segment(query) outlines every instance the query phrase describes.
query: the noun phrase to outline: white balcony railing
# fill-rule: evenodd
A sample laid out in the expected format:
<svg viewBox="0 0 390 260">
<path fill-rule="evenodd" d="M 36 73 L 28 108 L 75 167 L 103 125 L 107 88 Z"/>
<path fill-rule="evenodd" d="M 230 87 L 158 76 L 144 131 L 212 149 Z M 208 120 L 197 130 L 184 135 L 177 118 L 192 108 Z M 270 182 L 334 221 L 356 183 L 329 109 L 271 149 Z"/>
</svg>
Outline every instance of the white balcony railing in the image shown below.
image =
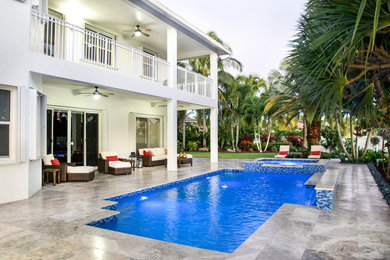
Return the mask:
<svg viewBox="0 0 390 260">
<path fill-rule="evenodd" d="M 52 16 L 35 11 L 32 12 L 31 45 L 32 51 L 53 57 L 77 63 L 88 64 L 119 72 L 125 74 L 160 83 L 162 85 L 167 85 L 169 63 L 164 60 L 116 41 L 110 38 L 86 29 L 77 26 Z"/>
<path fill-rule="evenodd" d="M 211 91 L 213 80 L 200 74 L 194 72 L 181 67 L 178 67 L 177 80 L 177 85 L 178 89 L 197 94 L 204 96 L 211 97 Z"/>
</svg>

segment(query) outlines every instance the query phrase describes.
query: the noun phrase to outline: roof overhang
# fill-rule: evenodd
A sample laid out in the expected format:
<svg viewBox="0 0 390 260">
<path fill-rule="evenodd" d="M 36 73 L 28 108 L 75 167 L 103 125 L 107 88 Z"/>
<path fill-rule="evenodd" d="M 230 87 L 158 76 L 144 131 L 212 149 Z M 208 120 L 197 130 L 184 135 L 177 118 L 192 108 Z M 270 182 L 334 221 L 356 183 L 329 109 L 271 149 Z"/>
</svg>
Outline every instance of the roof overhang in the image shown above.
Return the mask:
<svg viewBox="0 0 390 260">
<path fill-rule="evenodd" d="M 219 55 L 226 55 L 231 54 L 229 50 L 221 44 L 188 22 L 168 8 L 159 2 L 155 0 L 126 0 L 132 3 L 155 16 L 169 25 L 175 28 L 179 31 L 185 34 Z"/>
</svg>

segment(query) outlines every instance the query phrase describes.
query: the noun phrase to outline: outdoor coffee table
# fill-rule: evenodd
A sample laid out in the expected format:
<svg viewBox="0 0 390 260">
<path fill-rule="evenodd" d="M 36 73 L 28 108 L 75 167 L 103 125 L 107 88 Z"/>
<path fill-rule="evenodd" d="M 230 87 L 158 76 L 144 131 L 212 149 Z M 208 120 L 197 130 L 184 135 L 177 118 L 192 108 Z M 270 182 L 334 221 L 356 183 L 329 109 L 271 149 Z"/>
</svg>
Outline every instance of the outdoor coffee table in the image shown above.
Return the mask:
<svg viewBox="0 0 390 260">
<path fill-rule="evenodd" d="M 191 164 L 192 167 L 192 158 L 187 158 L 179 157 L 178 160 L 178 168 L 180 168 L 180 165 L 183 164 Z"/>
<path fill-rule="evenodd" d="M 44 184 L 44 180 L 46 176 L 46 183 L 49 183 L 49 175 L 51 172 L 53 179 L 53 186 L 56 186 L 56 181 L 58 177 L 58 183 L 60 183 L 60 170 L 58 169 L 53 168 L 49 168 L 47 169 L 43 169 L 42 184 L 43 186 Z"/>
</svg>

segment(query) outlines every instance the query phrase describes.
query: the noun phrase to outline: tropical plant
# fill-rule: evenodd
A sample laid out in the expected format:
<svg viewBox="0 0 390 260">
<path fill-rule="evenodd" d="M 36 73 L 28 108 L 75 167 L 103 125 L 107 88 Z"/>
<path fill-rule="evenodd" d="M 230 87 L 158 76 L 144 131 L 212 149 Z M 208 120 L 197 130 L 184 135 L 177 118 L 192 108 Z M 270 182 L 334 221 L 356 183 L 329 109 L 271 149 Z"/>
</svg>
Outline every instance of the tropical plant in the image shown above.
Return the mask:
<svg viewBox="0 0 390 260">
<path fill-rule="evenodd" d="M 308 0 L 305 12 L 300 20 L 296 36 L 292 43 L 292 51 L 288 58 L 288 75 L 285 83 L 296 96 L 305 112 L 308 123 L 312 124 L 318 122 L 324 117 L 335 122 L 342 150 L 349 160 L 356 160 L 364 157 L 372 128 L 377 127 L 385 129 L 390 129 L 390 63 L 389 52 L 390 32 L 390 1 L 374 0 Z M 349 120 L 351 150 L 347 151 L 341 132 L 342 124 L 347 116 Z M 368 136 L 363 153 L 358 152 L 357 139 L 363 129 L 367 131 Z M 390 176 L 390 165 L 386 173 Z"/>
</svg>

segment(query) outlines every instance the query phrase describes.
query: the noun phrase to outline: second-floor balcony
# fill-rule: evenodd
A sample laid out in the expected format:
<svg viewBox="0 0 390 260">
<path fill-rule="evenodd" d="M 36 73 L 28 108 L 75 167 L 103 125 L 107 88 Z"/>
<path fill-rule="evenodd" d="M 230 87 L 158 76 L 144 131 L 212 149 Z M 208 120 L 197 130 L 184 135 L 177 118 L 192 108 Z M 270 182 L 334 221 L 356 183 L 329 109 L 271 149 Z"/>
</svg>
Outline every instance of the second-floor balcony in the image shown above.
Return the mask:
<svg viewBox="0 0 390 260">
<path fill-rule="evenodd" d="M 168 76 L 170 65 L 167 61 L 138 49 L 132 47 L 90 30 L 75 25 L 55 17 L 36 11 L 32 11 L 31 46 L 32 51 L 38 53 L 52 57 L 76 63 L 100 67 L 100 68 L 154 82 L 162 86 L 168 86 Z M 184 68 L 178 67 L 177 89 L 204 96 L 211 97 L 212 80 L 208 78 Z"/>
</svg>

